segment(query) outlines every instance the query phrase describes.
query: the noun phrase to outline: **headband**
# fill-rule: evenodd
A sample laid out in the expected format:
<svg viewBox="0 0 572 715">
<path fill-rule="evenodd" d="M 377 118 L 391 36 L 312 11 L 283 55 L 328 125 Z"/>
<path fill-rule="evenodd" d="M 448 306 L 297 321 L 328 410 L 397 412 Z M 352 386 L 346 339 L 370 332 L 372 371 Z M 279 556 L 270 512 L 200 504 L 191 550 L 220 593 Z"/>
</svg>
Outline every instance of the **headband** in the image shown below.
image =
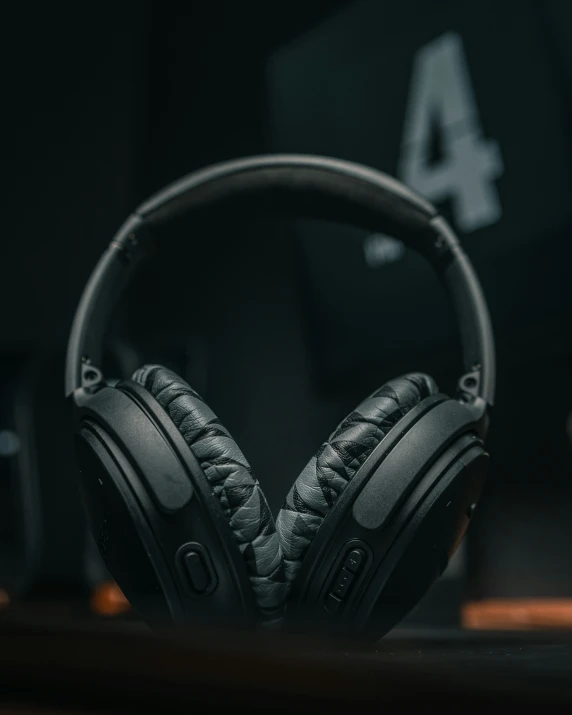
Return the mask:
<svg viewBox="0 0 572 715">
<path fill-rule="evenodd" d="M 86 365 L 100 365 L 105 330 L 120 292 L 126 285 L 140 257 L 144 255 L 149 233 L 182 214 L 214 211 L 221 208 L 232 209 L 237 217 L 266 215 L 314 218 L 346 224 L 393 236 L 427 258 L 443 282 L 455 309 L 461 341 L 465 373 L 470 373 L 470 392 L 492 406 L 494 400 L 495 378 L 495 356 L 493 335 L 486 302 L 476 274 L 451 227 L 433 206 L 395 179 L 376 170 L 343 160 L 303 155 L 267 155 L 223 162 L 192 173 L 171 184 L 148 199 L 126 220 L 96 265 L 82 294 L 71 329 L 66 360 L 65 388 L 67 397 L 83 385 Z"/>
</svg>

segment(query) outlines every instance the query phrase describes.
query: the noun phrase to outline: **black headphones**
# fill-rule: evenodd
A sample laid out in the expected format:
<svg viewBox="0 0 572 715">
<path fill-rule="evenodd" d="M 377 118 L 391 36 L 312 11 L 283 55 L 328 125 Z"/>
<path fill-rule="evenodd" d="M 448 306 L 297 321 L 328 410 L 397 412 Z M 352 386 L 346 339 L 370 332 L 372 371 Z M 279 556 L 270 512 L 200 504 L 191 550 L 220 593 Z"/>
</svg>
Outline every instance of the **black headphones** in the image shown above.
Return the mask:
<svg viewBox="0 0 572 715">
<path fill-rule="evenodd" d="M 282 624 L 286 627 L 348 632 L 376 639 L 393 627 L 417 602 L 444 569 L 465 532 L 482 489 L 488 458 L 483 446 L 495 384 L 494 342 L 486 304 L 473 268 L 449 225 L 431 205 L 390 176 L 349 162 L 313 156 L 271 155 L 224 162 L 188 175 L 147 200 L 124 223 L 95 267 L 78 306 L 69 340 L 66 369 L 66 393 L 75 403 L 75 437 L 82 489 L 91 528 L 106 565 L 136 610 L 151 624 Z M 440 393 L 432 377 L 415 372 L 390 381 L 363 401 L 335 430 L 298 477 L 274 523 L 264 495 L 238 445 L 201 397 L 176 374 L 158 365 L 146 365 L 115 386 L 107 385 L 100 369 L 104 331 L 118 294 L 149 243 L 149 234 L 179 214 L 231 207 L 238 213 L 304 216 L 347 223 L 394 236 L 426 256 L 442 279 L 457 312 L 465 368 L 455 400 Z"/>
</svg>

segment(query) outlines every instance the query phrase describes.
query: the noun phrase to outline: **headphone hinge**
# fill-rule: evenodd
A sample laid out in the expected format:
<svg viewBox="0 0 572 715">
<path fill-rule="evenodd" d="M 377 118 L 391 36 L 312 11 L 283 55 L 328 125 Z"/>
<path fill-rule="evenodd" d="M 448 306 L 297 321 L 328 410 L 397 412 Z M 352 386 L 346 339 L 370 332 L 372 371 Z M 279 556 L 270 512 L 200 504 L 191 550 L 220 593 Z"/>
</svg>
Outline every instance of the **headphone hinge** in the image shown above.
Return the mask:
<svg viewBox="0 0 572 715">
<path fill-rule="evenodd" d="M 85 356 L 82 358 L 81 377 L 81 389 L 84 393 L 89 395 L 93 394 L 104 386 L 106 385 L 102 371 L 92 363 L 89 357 Z"/>
</svg>

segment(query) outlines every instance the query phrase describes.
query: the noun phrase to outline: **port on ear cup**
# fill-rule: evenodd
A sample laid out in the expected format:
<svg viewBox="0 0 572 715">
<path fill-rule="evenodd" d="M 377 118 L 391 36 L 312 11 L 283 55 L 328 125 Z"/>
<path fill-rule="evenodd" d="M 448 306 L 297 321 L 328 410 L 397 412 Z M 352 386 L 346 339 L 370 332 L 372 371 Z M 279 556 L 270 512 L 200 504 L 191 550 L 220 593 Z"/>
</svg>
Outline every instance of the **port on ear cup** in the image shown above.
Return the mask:
<svg viewBox="0 0 572 715">
<path fill-rule="evenodd" d="M 278 516 L 276 524 L 284 557 L 286 578 L 289 585 L 294 581 L 302 564 L 304 557 L 318 530 L 339 496 L 374 449 L 405 414 L 427 397 L 438 393 L 438 386 L 430 376 L 420 373 L 412 373 L 389 381 L 362 402 L 337 428 L 308 463 L 292 487 Z"/>
<path fill-rule="evenodd" d="M 172 371 L 158 365 L 146 365 L 135 372 L 132 379 L 147 390 L 168 414 L 194 455 L 210 485 L 224 515 L 229 524 L 245 563 L 257 605 L 263 617 L 275 616 L 283 606 L 287 596 L 282 554 L 274 522 L 269 507 L 258 482 L 254 477 L 247 461 L 236 443 L 212 411 L 189 385 Z"/>
</svg>

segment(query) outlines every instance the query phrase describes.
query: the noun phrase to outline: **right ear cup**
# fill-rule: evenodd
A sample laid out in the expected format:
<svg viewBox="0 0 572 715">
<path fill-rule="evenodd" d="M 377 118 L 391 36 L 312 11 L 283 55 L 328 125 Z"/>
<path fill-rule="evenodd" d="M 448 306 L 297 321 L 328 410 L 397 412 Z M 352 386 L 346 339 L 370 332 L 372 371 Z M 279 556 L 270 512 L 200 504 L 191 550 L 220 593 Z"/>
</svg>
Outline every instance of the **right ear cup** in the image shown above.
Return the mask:
<svg viewBox="0 0 572 715">
<path fill-rule="evenodd" d="M 245 564 L 256 603 L 263 616 L 274 616 L 284 604 L 286 593 L 282 555 L 273 519 L 269 507 L 258 482 L 253 476 L 251 468 L 237 444 L 214 413 L 188 384 L 173 372 L 158 365 L 146 365 L 135 372 L 132 379 L 150 393 L 170 417 L 196 459 L 218 502 L 221 511 L 229 525 Z"/>
<path fill-rule="evenodd" d="M 308 463 L 292 487 L 278 516 L 276 524 L 282 546 L 287 581 L 290 586 L 295 579 L 307 552 L 319 529 L 338 498 L 359 469 L 376 447 L 399 421 L 405 415 L 425 398 L 438 393 L 438 386 L 430 376 L 420 373 L 412 373 L 389 381 L 362 402 L 335 430 Z"/>
</svg>

